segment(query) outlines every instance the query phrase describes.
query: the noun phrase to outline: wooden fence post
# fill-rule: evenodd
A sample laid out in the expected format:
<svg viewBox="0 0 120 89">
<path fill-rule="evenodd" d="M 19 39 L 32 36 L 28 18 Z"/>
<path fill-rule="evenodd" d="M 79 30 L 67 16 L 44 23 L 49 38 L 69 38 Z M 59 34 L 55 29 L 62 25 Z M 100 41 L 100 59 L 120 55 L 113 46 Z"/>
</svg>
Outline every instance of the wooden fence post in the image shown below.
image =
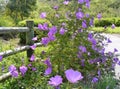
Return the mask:
<svg viewBox="0 0 120 89">
<path fill-rule="evenodd" d="M 34 29 L 33 31 L 34 27 L 34 22 L 32 21 L 26 21 L 26 23 L 27 27 L 31 30 L 28 32 L 26 32 L 26 44 L 30 46 L 34 44 L 34 41 L 32 39 L 34 36 Z M 28 49 L 27 52 L 27 57 L 30 58 L 34 52 L 32 49 Z"/>
</svg>

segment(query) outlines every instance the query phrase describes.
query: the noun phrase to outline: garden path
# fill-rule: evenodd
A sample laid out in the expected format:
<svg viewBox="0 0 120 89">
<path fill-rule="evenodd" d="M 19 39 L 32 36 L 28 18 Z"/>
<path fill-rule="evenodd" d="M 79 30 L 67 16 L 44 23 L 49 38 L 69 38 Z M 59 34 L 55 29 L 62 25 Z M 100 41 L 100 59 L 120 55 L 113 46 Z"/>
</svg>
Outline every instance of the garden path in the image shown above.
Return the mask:
<svg viewBox="0 0 120 89">
<path fill-rule="evenodd" d="M 118 51 L 117 54 L 120 55 L 120 34 L 102 34 L 104 35 L 109 38 L 111 38 L 109 39 L 113 42 L 109 44 L 106 48 L 106 52 L 111 51 L 113 52 L 115 47 Z M 115 70 L 116 78 L 119 79 L 120 79 L 120 65 L 117 65 L 116 63 Z M 118 56 L 118 57 L 120 61 L 120 56 Z"/>
</svg>

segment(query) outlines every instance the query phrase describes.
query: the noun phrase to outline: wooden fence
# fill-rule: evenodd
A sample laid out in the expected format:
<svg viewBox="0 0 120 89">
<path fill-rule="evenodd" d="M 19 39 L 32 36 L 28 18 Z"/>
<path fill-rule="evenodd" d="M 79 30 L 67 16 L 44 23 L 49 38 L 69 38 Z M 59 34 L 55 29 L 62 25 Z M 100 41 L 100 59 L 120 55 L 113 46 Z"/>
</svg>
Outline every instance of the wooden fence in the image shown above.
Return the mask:
<svg viewBox="0 0 120 89">
<path fill-rule="evenodd" d="M 35 44 L 37 46 L 35 47 L 41 46 L 41 43 L 33 43 L 35 42 L 31 39 L 34 37 L 34 29 L 33 31 L 34 27 L 34 22 L 32 21 L 26 21 L 26 26 L 28 27 L 0 27 L 0 34 L 13 33 L 22 33 L 22 32 L 26 33 L 26 45 L 18 48 L 14 48 L 13 50 L 9 50 L 2 52 L 0 52 L 0 55 L 4 57 L 3 58 L 7 57 L 11 55 L 15 54 L 19 52 L 27 51 L 27 57 L 30 58 L 34 51 L 30 48 L 30 46 Z M 11 77 L 11 73 L 9 72 L 7 73 L 6 73 L 0 76 L 0 82 L 7 79 L 7 78 Z"/>
</svg>

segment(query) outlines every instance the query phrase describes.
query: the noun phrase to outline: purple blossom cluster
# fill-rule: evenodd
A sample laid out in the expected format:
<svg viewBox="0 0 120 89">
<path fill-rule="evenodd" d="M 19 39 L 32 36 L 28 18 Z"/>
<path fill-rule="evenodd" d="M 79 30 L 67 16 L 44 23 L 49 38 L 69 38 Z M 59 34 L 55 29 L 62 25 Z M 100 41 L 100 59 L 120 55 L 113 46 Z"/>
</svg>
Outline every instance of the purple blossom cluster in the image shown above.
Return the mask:
<svg viewBox="0 0 120 89">
<path fill-rule="evenodd" d="M 50 60 L 50 58 L 48 58 L 44 61 L 44 65 L 45 63 L 47 65 L 47 69 L 46 69 L 44 74 L 47 75 L 51 74 L 52 72 L 52 66 Z"/>
<path fill-rule="evenodd" d="M 13 65 L 12 64 L 9 68 L 9 72 L 11 73 L 12 77 L 18 77 L 18 73 L 17 68 Z"/>
<path fill-rule="evenodd" d="M 78 83 L 78 81 L 83 79 L 83 78 L 82 74 L 78 71 L 76 71 L 72 69 L 69 69 L 65 71 L 65 75 L 67 79 L 69 82 L 75 84 L 73 83 Z M 60 85 L 61 83 L 62 85 L 63 80 L 62 82 L 63 78 L 59 75 L 54 76 L 56 77 L 51 77 L 49 82 L 48 83 L 53 86 L 58 88 Z"/>
<path fill-rule="evenodd" d="M 23 76 L 24 76 L 28 69 L 27 67 L 23 65 L 23 67 L 22 65 L 19 69 L 22 75 Z"/>
<path fill-rule="evenodd" d="M 9 66 L 9 69 L 8 69 L 12 76 L 13 77 L 18 77 L 19 74 L 17 68 L 13 65 Z M 21 66 L 19 69 L 21 74 L 22 74 L 23 77 L 27 71 L 28 70 L 26 66 Z"/>
</svg>

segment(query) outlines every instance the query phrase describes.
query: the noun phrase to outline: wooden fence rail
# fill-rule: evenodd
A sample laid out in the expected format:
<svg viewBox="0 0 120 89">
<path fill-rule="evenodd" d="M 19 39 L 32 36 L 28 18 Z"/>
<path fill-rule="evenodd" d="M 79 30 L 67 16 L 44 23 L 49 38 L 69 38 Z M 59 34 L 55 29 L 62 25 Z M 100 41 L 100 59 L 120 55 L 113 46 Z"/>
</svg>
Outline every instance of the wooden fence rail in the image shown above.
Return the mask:
<svg viewBox="0 0 120 89">
<path fill-rule="evenodd" d="M 43 45 L 40 43 L 33 43 L 35 42 L 31 39 L 34 37 L 34 29 L 33 31 L 34 27 L 34 22 L 32 21 L 26 21 L 26 26 L 28 27 L 0 27 L 0 34 L 13 33 L 18 33 L 25 32 L 26 34 L 26 45 L 21 47 L 15 48 L 13 50 L 9 50 L 2 52 L 0 52 L 0 55 L 4 57 L 2 58 L 4 58 L 17 53 L 20 52 L 25 51 L 26 49 L 27 53 L 27 57 L 30 58 L 34 52 L 30 47 L 32 45 L 36 45 L 36 47 Z M 11 73 L 9 72 L 7 73 L 6 73 L 0 76 L 0 82 L 7 79 L 11 76 Z"/>
<path fill-rule="evenodd" d="M 15 33 L 25 32 L 29 32 L 30 31 L 28 27 L 0 27 L 0 34 Z"/>
</svg>

